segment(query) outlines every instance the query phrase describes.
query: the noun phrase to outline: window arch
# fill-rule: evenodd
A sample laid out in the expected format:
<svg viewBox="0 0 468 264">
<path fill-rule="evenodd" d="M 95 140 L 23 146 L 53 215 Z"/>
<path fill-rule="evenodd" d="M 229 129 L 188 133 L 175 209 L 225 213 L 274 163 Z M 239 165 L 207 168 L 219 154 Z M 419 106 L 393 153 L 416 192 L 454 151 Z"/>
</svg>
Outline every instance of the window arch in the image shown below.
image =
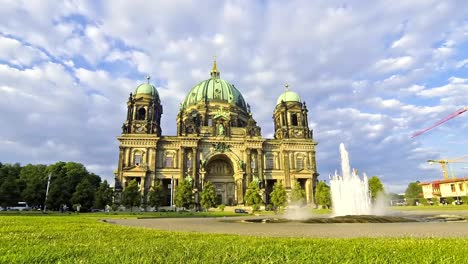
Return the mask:
<svg viewBox="0 0 468 264">
<path fill-rule="evenodd" d="M 143 164 L 144 152 L 140 150 L 137 150 L 133 152 L 133 163 L 135 166 L 139 166 Z"/>
<path fill-rule="evenodd" d="M 142 107 L 138 109 L 137 114 L 137 118 L 135 119 L 140 120 L 145 120 L 146 114 L 146 109 L 143 107 Z"/>
<path fill-rule="evenodd" d="M 293 113 L 295 114 L 291 114 L 291 118 L 292 126 L 297 126 L 298 124 L 298 119 L 297 114 Z"/>
</svg>

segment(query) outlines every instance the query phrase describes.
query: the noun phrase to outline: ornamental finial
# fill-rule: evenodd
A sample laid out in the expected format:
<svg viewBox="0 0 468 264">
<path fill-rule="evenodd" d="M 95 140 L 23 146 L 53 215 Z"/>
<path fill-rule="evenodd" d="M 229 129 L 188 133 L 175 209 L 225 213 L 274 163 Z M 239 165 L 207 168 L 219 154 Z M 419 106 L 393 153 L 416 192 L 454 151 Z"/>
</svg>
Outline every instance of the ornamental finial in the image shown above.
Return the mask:
<svg viewBox="0 0 468 264">
<path fill-rule="evenodd" d="M 213 67 L 210 74 L 212 78 L 216 78 L 219 77 L 220 72 L 219 72 L 217 68 L 216 56 L 215 54 L 214 59 Z"/>
<path fill-rule="evenodd" d="M 285 85 L 286 91 L 289 91 L 289 84 L 287 82 Z"/>
<path fill-rule="evenodd" d="M 149 74 L 146 76 L 147 82 L 149 85 L 150 78 L 151 78 Z"/>
</svg>

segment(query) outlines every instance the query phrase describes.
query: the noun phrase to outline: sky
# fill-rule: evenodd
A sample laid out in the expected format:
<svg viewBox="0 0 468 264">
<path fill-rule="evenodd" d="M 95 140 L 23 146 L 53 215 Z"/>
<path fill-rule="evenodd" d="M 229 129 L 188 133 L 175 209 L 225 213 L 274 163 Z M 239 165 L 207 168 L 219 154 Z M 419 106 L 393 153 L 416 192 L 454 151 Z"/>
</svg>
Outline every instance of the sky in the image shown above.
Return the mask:
<svg viewBox="0 0 468 264">
<path fill-rule="evenodd" d="M 409 182 L 442 179 L 442 173 L 439 164 L 430 165 L 425 160 L 455 158 L 468 155 L 468 112 L 416 138 L 410 138 L 411 134 L 434 123 L 468 104 L 468 2 L 429 0 L 398 1 L 388 0 L 364 1 L 133 1 L 33 1 L 2 0 L 0 18 L 0 163 L 49 164 L 59 161 L 81 162 L 91 171 L 112 182 L 118 156 L 118 137 L 126 115 L 126 103 L 129 93 L 149 75 L 160 95 L 164 110 L 161 123 L 163 135 L 175 135 L 177 108 L 193 86 L 208 78 L 215 55 L 222 78 L 236 85 L 250 105 L 254 117 L 262 128 L 263 137 L 273 137 L 273 111 L 278 97 L 284 90 L 287 82 L 291 90 L 298 93 L 309 108 L 309 124 L 314 133 L 319 180 L 328 180 L 328 175 L 340 168 L 339 145 L 342 141 L 349 151 L 351 166 L 366 174 L 379 176 L 388 192 L 404 192 Z M 450 166 L 457 177 L 468 176 L 468 162 Z"/>
</svg>

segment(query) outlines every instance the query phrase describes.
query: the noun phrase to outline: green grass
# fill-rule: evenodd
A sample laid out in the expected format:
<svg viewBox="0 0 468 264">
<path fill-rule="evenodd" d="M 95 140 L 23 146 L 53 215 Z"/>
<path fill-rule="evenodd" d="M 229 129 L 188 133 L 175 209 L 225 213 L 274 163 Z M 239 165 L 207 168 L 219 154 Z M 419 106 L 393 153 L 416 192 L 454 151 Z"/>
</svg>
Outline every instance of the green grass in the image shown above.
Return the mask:
<svg viewBox="0 0 468 264">
<path fill-rule="evenodd" d="M 427 205 L 429 206 L 396 206 L 388 207 L 389 209 L 397 211 L 468 211 L 468 206 L 464 205 L 437 205 L 433 206 Z"/>
<path fill-rule="evenodd" d="M 451 239 L 429 238 L 425 239 L 405 238 L 369 238 L 347 239 L 279 238 L 249 237 L 241 236 L 161 231 L 150 229 L 126 227 L 108 224 L 98 221 L 98 215 L 57 215 L 38 216 L 6 215 L 0 216 L 0 263 L 175 263 L 463 263 L 468 257 L 468 239 Z"/>
</svg>

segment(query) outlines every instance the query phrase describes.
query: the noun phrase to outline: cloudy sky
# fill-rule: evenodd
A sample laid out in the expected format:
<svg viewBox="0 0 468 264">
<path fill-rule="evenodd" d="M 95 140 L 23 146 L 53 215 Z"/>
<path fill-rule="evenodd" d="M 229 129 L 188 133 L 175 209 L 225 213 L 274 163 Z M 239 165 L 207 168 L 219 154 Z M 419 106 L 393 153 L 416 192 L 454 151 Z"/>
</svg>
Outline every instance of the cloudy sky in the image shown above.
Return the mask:
<svg viewBox="0 0 468 264">
<path fill-rule="evenodd" d="M 380 176 L 387 190 L 401 193 L 410 181 L 441 179 L 440 166 L 427 164 L 426 159 L 451 158 L 468 155 L 468 113 L 463 114 L 439 127 L 414 139 L 409 138 L 411 134 L 430 125 L 468 104 L 468 1 L 415 0 L 411 1 L 147 1 L 109 1 L 105 4 L 83 1 L 3 1 L 0 13 L 0 157 L 0 162 L 41 163 L 49 164 L 59 161 L 75 161 L 84 163 L 90 170 L 111 181 L 117 164 L 118 144 L 116 137 L 126 116 L 125 105 L 128 95 L 149 73 L 160 94 L 164 109 L 162 129 L 164 135 L 174 135 L 178 105 L 193 86 L 208 77 L 215 54 L 222 77 L 235 84 L 243 94 L 262 130 L 264 137 L 272 137 L 272 115 L 276 99 L 283 91 L 285 82 L 305 100 L 309 109 L 309 123 L 319 144 L 317 148 L 317 161 L 321 180 L 339 168 L 338 144 L 343 141 L 349 150 L 352 166 L 367 174 Z M 468 175 L 468 163 L 451 166 L 456 175 Z"/>
</svg>

